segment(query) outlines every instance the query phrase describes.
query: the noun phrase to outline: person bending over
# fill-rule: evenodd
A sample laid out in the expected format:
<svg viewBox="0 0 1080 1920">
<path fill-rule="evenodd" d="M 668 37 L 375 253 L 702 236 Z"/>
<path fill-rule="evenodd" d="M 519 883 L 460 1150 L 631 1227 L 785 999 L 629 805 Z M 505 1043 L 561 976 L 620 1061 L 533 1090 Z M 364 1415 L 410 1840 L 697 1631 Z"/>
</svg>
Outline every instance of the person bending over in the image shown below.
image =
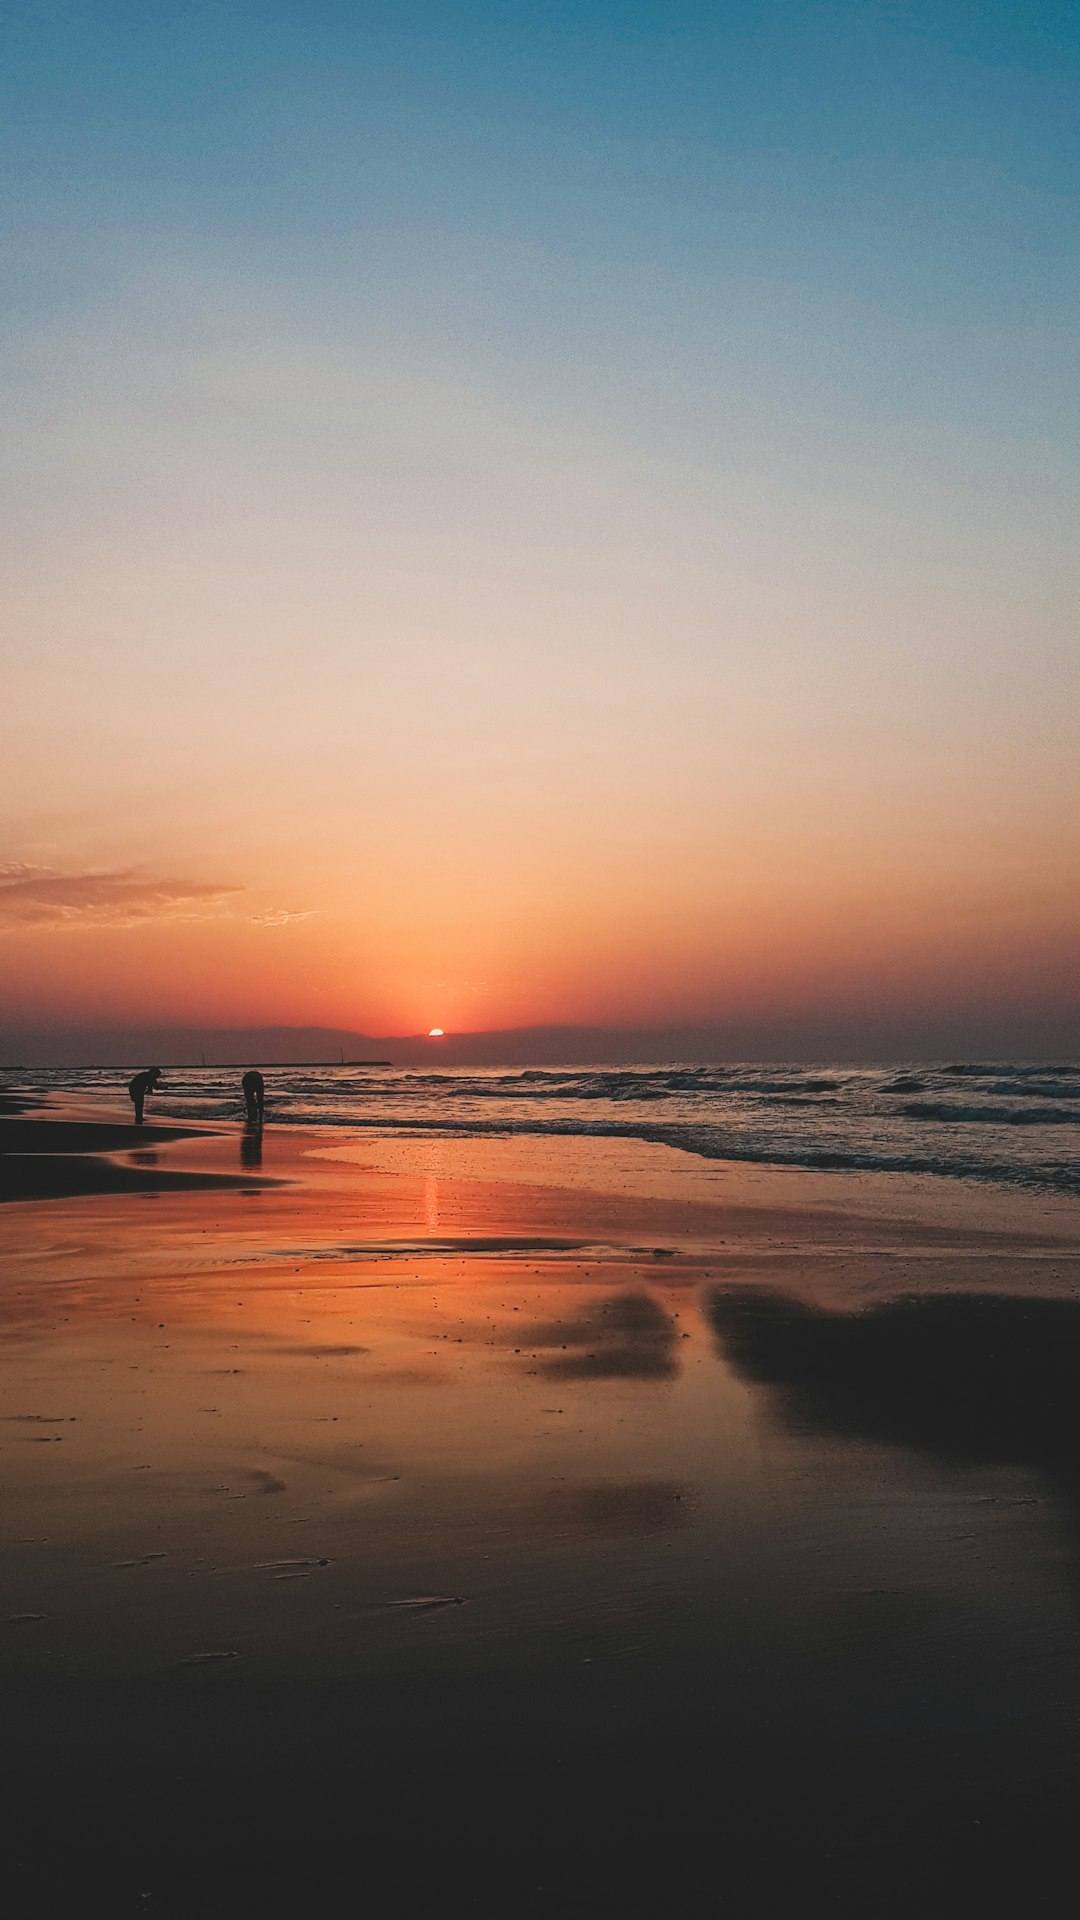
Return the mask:
<svg viewBox="0 0 1080 1920">
<path fill-rule="evenodd" d="M 264 1117 L 265 1095 L 265 1085 L 263 1075 L 257 1070 L 250 1070 L 243 1075 L 242 1086 L 248 1123 L 261 1124 Z"/>
<path fill-rule="evenodd" d="M 144 1104 L 147 1094 L 157 1089 L 161 1073 L 160 1067 L 152 1067 L 136 1074 L 129 1083 L 128 1091 L 135 1108 L 135 1124 L 142 1125 L 144 1117 Z"/>
</svg>

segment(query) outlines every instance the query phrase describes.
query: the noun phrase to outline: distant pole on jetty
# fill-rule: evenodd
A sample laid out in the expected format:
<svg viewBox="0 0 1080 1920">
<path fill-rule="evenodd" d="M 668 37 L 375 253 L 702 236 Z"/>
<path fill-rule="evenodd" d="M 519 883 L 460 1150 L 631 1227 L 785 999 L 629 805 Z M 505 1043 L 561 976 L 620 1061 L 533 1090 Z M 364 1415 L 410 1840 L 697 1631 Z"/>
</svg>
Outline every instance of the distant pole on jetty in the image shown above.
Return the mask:
<svg viewBox="0 0 1080 1920">
<path fill-rule="evenodd" d="M 326 1068 L 336 1063 L 324 1059 L 316 1061 L 276 1060 L 263 1061 L 263 1067 L 278 1069 L 303 1068 Z M 395 1064 L 389 1059 L 345 1061 L 342 1057 L 339 1064 L 357 1067 L 391 1068 Z M 245 1067 L 247 1063 L 243 1060 L 216 1061 L 212 1064 L 213 1070 L 235 1069 Z M 162 1072 L 179 1072 L 190 1071 L 190 1062 L 165 1063 Z M 32 1071 L 28 1068 L 22 1069 L 8 1068 L 4 1071 Z M 94 1069 L 104 1071 L 112 1069 Z"/>
</svg>

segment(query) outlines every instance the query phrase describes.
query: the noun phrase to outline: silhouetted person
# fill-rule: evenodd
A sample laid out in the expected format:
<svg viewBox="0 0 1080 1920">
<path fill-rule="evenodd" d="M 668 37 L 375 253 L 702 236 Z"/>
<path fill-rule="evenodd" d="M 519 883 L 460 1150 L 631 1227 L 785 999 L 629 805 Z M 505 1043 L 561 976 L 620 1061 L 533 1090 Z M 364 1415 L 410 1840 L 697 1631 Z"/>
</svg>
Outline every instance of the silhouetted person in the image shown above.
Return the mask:
<svg viewBox="0 0 1080 1920">
<path fill-rule="evenodd" d="M 158 1067 L 152 1067 L 135 1075 L 129 1083 L 128 1091 L 135 1108 L 135 1124 L 142 1125 L 144 1116 L 144 1102 L 148 1093 L 156 1090 L 162 1070 Z"/>
<path fill-rule="evenodd" d="M 243 1075 L 242 1086 L 248 1122 L 261 1125 L 264 1115 L 265 1097 L 265 1085 L 263 1075 L 257 1070 L 249 1070 Z"/>
</svg>

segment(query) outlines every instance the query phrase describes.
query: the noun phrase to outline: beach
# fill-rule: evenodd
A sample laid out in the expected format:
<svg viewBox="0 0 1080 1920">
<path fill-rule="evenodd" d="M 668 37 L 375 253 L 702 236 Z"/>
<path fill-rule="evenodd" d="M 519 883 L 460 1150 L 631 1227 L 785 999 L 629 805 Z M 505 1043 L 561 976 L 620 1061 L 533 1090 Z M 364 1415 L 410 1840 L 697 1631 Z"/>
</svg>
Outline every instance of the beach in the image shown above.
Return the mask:
<svg viewBox="0 0 1080 1920">
<path fill-rule="evenodd" d="M 108 1912 L 197 1913 L 463 1905 L 468 1912 L 598 1912 L 701 1900 L 739 1915 L 780 1910 L 900 1915 L 1049 1907 L 1080 1781 L 1077 1495 L 1080 1475 L 1080 1209 L 1070 1197 L 872 1173 L 698 1162 L 647 1139 L 352 1134 L 171 1117 L 132 1129 L 114 1095 L 12 1096 L 4 1114 L 2 1416 L 6 1858 L 29 1912 L 102 1898 Z"/>
</svg>

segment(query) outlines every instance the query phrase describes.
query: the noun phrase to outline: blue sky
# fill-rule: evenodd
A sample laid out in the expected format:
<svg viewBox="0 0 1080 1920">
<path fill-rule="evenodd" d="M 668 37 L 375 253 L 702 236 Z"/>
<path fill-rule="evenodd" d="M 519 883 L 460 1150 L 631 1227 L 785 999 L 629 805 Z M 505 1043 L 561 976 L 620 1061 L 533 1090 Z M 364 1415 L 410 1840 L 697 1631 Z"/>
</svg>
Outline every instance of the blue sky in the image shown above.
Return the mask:
<svg viewBox="0 0 1080 1920">
<path fill-rule="evenodd" d="M 915 269 L 921 287 L 939 274 L 977 300 L 980 276 L 1002 265 L 1002 250 L 1023 242 L 1029 269 L 1052 275 L 1067 257 L 1060 202 L 1076 193 L 1076 9 L 1057 6 L 802 4 L 564 7 L 497 5 L 99 5 L 16 4 L 6 46 L 5 148 L 24 214 L 196 223 L 229 231 L 325 234 L 387 218 L 527 221 L 534 234 L 589 251 L 603 232 L 618 257 L 675 260 L 702 243 L 728 247 L 748 264 L 797 257 L 826 271 L 843 263 L 879 286 Z M 962 229 L 968 240 L 960 259 L 951 252 Z"/>
</svg>

